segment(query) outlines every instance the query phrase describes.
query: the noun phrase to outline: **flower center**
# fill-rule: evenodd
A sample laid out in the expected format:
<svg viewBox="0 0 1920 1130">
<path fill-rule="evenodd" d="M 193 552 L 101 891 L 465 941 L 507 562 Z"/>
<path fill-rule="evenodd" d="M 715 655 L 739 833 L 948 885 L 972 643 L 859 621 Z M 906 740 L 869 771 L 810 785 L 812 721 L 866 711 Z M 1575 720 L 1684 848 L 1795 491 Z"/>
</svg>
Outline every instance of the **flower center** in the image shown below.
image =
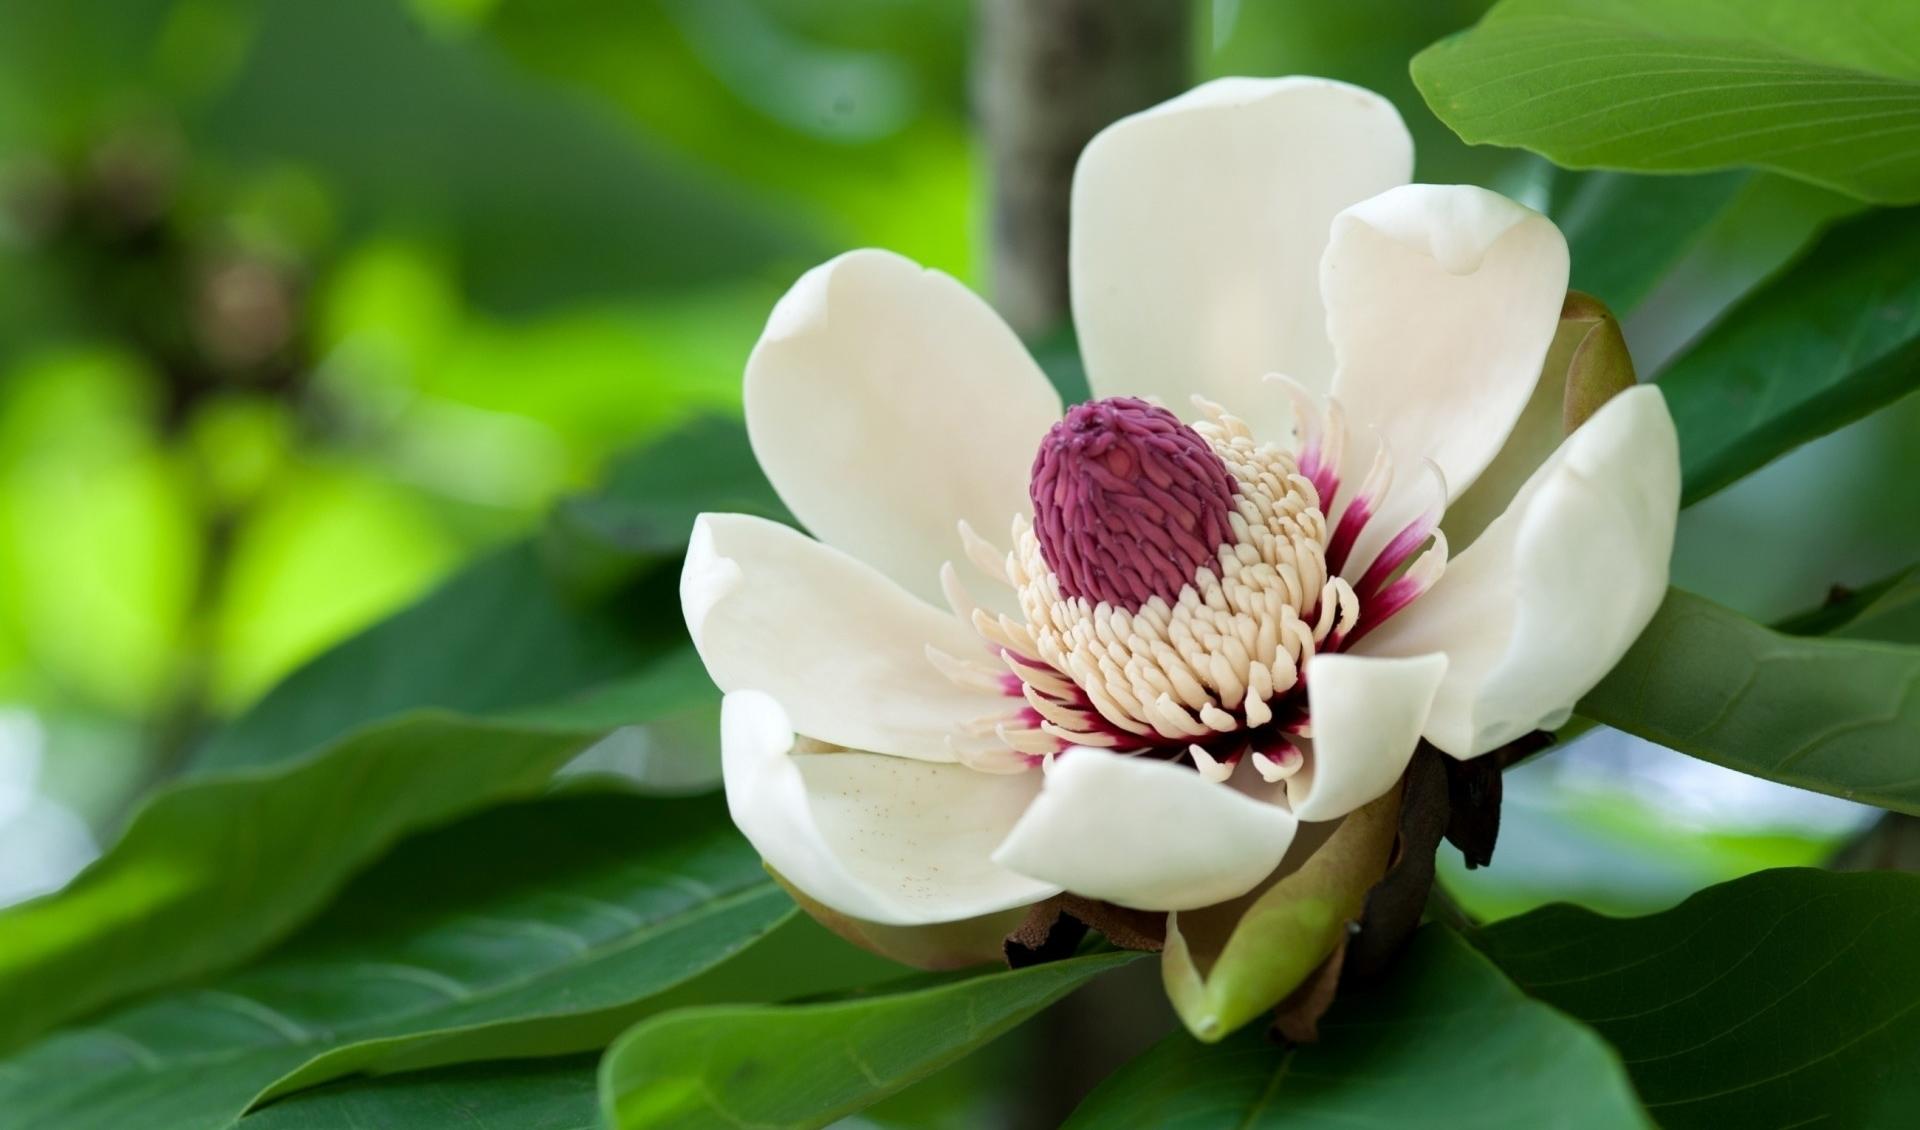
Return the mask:
<svg viewBox="0 0 1920 1130">
<path fill-rule="evenodd" d="M 1295 739 L 1311 738 L 1303 671 L 1310 657 L 1349 645 L 1430 587 L 1446 559 L 1435 525 L 1446 491 L 1433 475 L 1436 503 L 1362 561 L 1349 560 L 1393 476 L 1384 452 L 1332 524 L 1323 501 L 1335 494 L 1346 427 L 1332 400 L 1322 409 L 1299 392 L 1294 443 L 1258 442 L 1245 422 L 1196 397 L 1205 419 L 1189 427 L 1164 408 L 1134 398 L 1111 398 L 1077 406 L 1042 439 L 1029 484 L 1034 518 L 1014 518 L 1012 552 L 1002 553 L 963 523 L 960 531 L 972 563 L 1017 595 L 1019 617 L 978 608 L 950 564 L 941 572 L 949 603 L 977 629 L 998 667 L 929 649 L 929 658 L 952 679 L 1024 701 L 1012 714 L 984 717 L 955 737 L 954 750 L 965 763 L 991 771 L 1019 771 L 1075 745 L 1183 759 L 1221 780 L 1245 757 L 1270 781 L 1288 776 L 1303 764 Z"/>
<path fill-rule="evenodd" d="M 1330 576 L 1325 557 L 1329 531 L 1314 488 L 1284 450 L 1255 443 L 1244 423 L 1209 405 L 1209 419 L 1191 428 L 1160 407 L 1118 398 L 1076 408 L 1044 441 L 1035 463 L 1033 527 L 1016 530 L 1011 572 L 1037 660 L 1072 678 L 1073 690 L 1064 695 L 1041 680 L 1028 680 L 1023 692 L 1048 733 L 1068 743 L 1126 748 L 1221 749 L 1221 764 L 1237 759 L 1251 731 L 1299 723 L 1298 711 L 1273 709 L 1299 683 L 1300 667 L 1335 631 L 1351 628 L 1359 606 L 1346 582 Z M 1277 753 L 1285 735 L 1266 734 Z"/>
<path fill-rule="evenodd" d="M 1228 520 L 1237 486 L 1205 439 L 1165 409 L 1134 398 L 1116 397 L 1074 406 L 1043 438 L 1034 462 L 1030 487 L 1035 530 L 1042 554 L 1064 595 L 1137 612 L 1155 595 L 1171 602 L 1232 535 Z"/>
</svg>

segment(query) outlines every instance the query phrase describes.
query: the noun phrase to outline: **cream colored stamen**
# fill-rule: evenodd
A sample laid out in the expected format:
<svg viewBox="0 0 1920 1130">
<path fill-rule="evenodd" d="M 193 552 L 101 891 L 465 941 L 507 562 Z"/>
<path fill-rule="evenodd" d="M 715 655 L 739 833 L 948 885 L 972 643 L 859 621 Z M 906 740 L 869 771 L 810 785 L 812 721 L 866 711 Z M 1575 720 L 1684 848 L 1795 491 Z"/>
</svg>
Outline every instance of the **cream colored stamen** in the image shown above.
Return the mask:
<svg viewBox="0 0 1920 1130">
<path fill-rule="evenodd" d="M 1233 540 L 1170 601 L 1157 595 L 1135 612 L 1063 595 L 1029 523 L 1022 517 L 1013 524 L 1015 547 L 1005 566 L 1025 614 L 1016 650 L 1070 676 L 1106 726 L 1155 742 L 1200 740 L 1272 721 L 1271 701 L 1298 685 L 1300 669 L 1332 632 L 1351 630 L 1359 614 L 1358 602 L 1346 581 L 1329 575 L 1325 559 L 1328 527 L 1314 485 L 1299 473 L 1292 455 L 1273 444 L 1258 444 L 1243 422 L 1210 403 L 1198 402 L 1208 419 L 1194 426 L 1236 481 Z M 1011 619 L 968 610 L 985 637 L 1003 646 L 1014 638 Z M 1064 709 L 1044 709 L 1029 697 L 1036 710 L 1077 742 L 1092 731 L 1074 731 Z"/>
<path fill-rule="evenodd" d="M 1256 752 L 1251 755 L 1251 761 L 1255 769 L 1266 783 L 1278 783 L 1295 775 L 1304 766 L 1304 757 L 1299 748 L 1289 744 L 1281 748 L 1279 757 L 1273 757 L 1263 752 Z"/>
</svg>

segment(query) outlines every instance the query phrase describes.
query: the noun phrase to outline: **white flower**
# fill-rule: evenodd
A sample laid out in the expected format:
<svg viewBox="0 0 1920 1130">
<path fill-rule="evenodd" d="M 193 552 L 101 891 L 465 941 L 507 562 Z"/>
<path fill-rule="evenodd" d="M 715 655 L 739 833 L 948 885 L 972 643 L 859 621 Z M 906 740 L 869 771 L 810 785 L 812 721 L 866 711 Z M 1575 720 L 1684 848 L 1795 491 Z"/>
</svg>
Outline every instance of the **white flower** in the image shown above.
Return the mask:
<svg viewBox="0 0 1920 1130">
<path fill-rule="evenodd" d="M 1567 288 L 1566 242 L 1548 219 L 1479 187 L 1411 185 L 1411 142 L 1393 107 L 1373 93 L 1332 81 L 1223 79 L 1107 128 L 1081 157 L 1072 199 L 1073 313 L 1096 402 L 1069 412 L 1007 326 L 956 281 L 883 251 L 854 251 L 807 273 L 777 306 L 745 372 L 745 415 L 756 455 L 787 505 L 819 540 L 755 517 L 712 513 L 698 519 L 682 579 L 683 609 L 700 654 L 723 691 L 724 780 L 733 818 L 774 870 L 809 899 L 866 924 L 916 927 L 1014 911 L 1062 890 L 1148 911 L 1193 909 L 1244 894 L 1276 869 L 1300 821 L 1334 820 L 1394 787 L 1420 737 L 1462 759 L 1559 723 L 1645 626 L 1663 595 L 1678 498 L 1677 439 L 1659 391 L 1643 386 L 1616 396 L 1559 447 L 1559 384 L 1540 375 Z M 1501 515 L 1477 531 L 1439 520 L 1471 486 L 1475 512 Z"/>
</svg>

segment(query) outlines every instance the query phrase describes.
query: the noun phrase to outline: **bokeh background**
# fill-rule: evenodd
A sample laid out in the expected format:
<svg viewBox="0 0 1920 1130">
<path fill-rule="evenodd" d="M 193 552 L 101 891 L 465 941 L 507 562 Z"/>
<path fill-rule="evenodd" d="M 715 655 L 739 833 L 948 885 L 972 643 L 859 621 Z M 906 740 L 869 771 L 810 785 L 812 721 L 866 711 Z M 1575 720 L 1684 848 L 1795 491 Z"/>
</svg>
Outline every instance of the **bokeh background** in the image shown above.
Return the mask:
<svg viewBox="0 0 1920 1130">
<path fill-rule="evenodd" d="M 609 458 L 705 413 L 737 411 L 740 368 L 774 299 L 806 267 L 851 246 L 884 245 L 980 286 L 986 277 L 988 170 L 967 101 L 971 11 L 957 0 L 0 0 L 0 903 L 59 884 L 122 822 L 133 798 L 177 769 L 204 735 L 309 658 L 424 594 L 462 563 L 531 529 L 554 500 L 591 484 Z M 1863 823 L 1862 812 L 1601 732 L 1510 776 L 1505 830 L 1495 868 L 1446 878 L 1471 909 L 1499 914 L 1559 896 L 1622 912 L 1666 905 L 1699 886 L 1760 867 L 1823 860 Z M 1831 585 L 1867 582 L 1914 558 L 1920 521 L 1920 402 L 1910 401 L 1807 447 L 1684 515 L 1674 581 L 1764 619 L 1818 603 Z M 1478 17 L 1476 0 L 1216 0 L 1196 4 L 1195 75 L 1317 73 L 1364 83 L 1392 97 L 1415 130 L 1421 180 L 1483 182 L 1545 208 L 1563 187 L 1525 154 L 1463 147 L 1424 110 L 1405 72 L 1414 51 Z M 1760 197 L 1735 235 L 1707 240 L 1626 324 L 1644 374 L 1800 247 L 1831 202 Z"/>
</svg>

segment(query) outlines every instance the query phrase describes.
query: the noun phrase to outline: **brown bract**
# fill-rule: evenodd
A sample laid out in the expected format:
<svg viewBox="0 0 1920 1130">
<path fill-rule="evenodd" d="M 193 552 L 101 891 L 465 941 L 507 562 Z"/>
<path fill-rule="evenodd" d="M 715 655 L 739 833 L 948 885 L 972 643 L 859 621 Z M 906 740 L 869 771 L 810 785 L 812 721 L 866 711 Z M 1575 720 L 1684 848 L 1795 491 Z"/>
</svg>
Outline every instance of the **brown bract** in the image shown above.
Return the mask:
<svg viewBox="0 0 1920 1130">
<path fill-rule="evenodd" d="M 1032 906 L 1019 926 L 1004 938 L 1004 957 L 1009 966 L 1016 969 L 1073 955 L 1089 931 L 1097 932 L 1118 948 L 1154 952 L 1163 949 L 1165 934 L 1165 913 L 1134 910 L 1065 893 Z"/>
</svg>

